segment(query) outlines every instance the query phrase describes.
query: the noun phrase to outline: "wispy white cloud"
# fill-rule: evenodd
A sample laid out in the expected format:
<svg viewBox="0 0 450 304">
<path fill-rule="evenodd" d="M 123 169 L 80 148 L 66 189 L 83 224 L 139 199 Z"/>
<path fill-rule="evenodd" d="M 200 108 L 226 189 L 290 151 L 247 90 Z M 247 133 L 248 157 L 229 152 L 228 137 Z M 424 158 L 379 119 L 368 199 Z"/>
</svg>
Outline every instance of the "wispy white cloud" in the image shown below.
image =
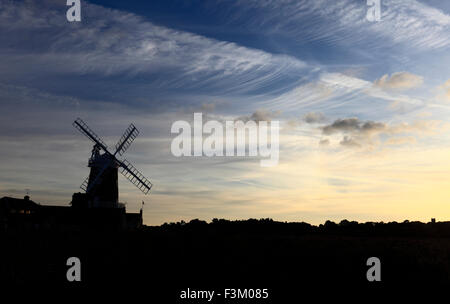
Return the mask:
<svg viewBox="0 0 450 304">
<path fill-rule="evenodd" d="M 253 18 L 247 21 L 240 20 L 252 28 L 259 27 L 269 28 L 271 32 L 282 33 L 300 41 L 321 41 L 334 44 L 359 45 L 365 44 L 371 48 L 377 48 L 388 45 L 393 46 L 406 46 L 410 49 L 425 50 L 448 47 L 450 43 L 447 38 L 450 27 L 450 16 L 442 11 L 415 0 L 398 0 L 382 1 L 381 14 L 381 22 L 372 22 L 366 21 L 366 16 L 368 7 L 365 1 L 358 1 L 348 0 L 338 1 L 318 0 L 314 1 L 300 0 L 269 0 L 265 1 L 253 0 L 237 1 L 236 6 L 240 9 L 236 10 L 237 18 L 246 18 L 251 10 Z M 301 26 L 307 23 L 311 26 Z"/>
<path fill-rule="evenodd" d="M 83 3 L 83 22 L 72 24 L 65 21 L 64 6 L 58 6 L 55 1 L 48 0 L 37 3 L 1 1 L 0 18 L 1 55 L 0 66 L 4 78 L 22 77 L 25 72 L 30 77 L 34 76 L 81 75 L 118 76 L 132 77 L 136 75 L 153 77 L 146 83 L 154 88 L 186 89 L 192 87 L 199 89 L 213 88 L 235 94 L 242 92 L 266 88 L 275 82 L 279 84 L 286 74 L 299 72 L 308 65 L 300 60 L 284 55 L 275 55 L 260 50 L 243 47 L 231 42 L 221 41 L 156 25 L 137 15 L 110 9 L 88 3 Z M 17 39 L 29 36 L 30 39 Z"/>
<path fill-rule="evenodd" d="M 379 100 L 384 101 L 387 105 L 393 102 L 409 104 L 412 109 L 424 108 L 429 105 L 425 99 L 415 97 L 407 92 L 389 91 L 382 89 L 371 82 L 360 78 L 348 76 L 340 73 L 330 73 L 322 72 L 314 81 L 303 84 L 279 96 L 265 100 L 261 104 L 270 109 L 283 111 L 284 113 L 303 112 L 301 115 L 310 112 L 323 112 L 327 115 L 332 114 L 336 110 L 342 112 L 349 111 L 354 113 L 356 111 L 363 111 L 369 113 L 373 111 L 372 107 L 377 107 L 381 104 L 373 101 Z"/>
</svg>

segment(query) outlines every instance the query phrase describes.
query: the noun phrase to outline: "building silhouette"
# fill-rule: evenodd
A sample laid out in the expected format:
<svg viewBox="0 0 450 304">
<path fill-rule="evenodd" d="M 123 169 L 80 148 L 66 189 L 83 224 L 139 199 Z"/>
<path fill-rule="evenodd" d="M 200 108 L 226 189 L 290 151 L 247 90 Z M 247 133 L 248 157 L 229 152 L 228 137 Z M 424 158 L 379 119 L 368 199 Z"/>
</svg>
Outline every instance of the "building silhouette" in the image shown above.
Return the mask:
<svg viewBox="0 0 450 304">
<path fill-rule="evenodd" d="M 0 199 L 0 230 L 5 231 L 74 231 L 99 230 L 110 230 L 115 231 L 139 229 L 142 225 L 142 210 L 138 213 L 127 213 L 124 205 L 120 203 L 118 208 L 89 208 L 87 195 L 82 193 L 75 193 L 72 198 L 71 206 L 57 206 L 41 205 L 31 200 L 28 195 L 21 199 L 9 197 L 4 197 Z"/>
</svg>

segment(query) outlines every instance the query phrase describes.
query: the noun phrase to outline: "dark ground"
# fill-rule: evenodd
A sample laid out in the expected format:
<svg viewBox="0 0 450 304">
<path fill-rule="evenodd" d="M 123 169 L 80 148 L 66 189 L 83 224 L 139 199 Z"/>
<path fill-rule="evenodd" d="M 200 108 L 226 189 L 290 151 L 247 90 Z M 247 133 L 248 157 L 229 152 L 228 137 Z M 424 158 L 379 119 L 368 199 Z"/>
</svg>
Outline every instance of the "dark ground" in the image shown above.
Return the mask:
<svg viewBox="0 0 450 304">
<path fill-rule="evenodd" d="M 0 234 L 0 278 L 3 283 L 27 286 L 45 284 L 54 287 L 94 288 L 98 286 L 121 287 L 135 287 L 147 293 L 164 297 L 167 303 L 207 303 L 177 300 L 180 290 L 190 288 L 223 290 L 223 288 L 269 288 L 272 301 L 285 297 L 293 298 L 310 287 L 332 288 L 338 286 L 350 289 L 373 289 L 412 284 L 422 286 L 430 284 L 437 286 L 450 286 L 450 222 L 425 224 L 417 222 L 391 223 L 360 223 L 344 221 L 339 224 L 328 222 L 317 227 L 304 223 L 283 223 L 267 220 L 230 221 L 216 220 L 209 224 L 196 220 L 186 223 L 167 224 L 157 227 L 144 227 L 141 231 L 125 232 L 9 232 Z M 66 259 L 74 256 L 81 259 L 82 282 L 66 282 Z M 366 278 L 366 260 L 374 256 L 381 260 L 381 282 L 368 282 Z M 253 303 L 267 303 L 262 300 Z M 233 301 L 224 303 L 243 303 Z M 212 303 L 223 303 L 218 300 Z"/>
</svg>

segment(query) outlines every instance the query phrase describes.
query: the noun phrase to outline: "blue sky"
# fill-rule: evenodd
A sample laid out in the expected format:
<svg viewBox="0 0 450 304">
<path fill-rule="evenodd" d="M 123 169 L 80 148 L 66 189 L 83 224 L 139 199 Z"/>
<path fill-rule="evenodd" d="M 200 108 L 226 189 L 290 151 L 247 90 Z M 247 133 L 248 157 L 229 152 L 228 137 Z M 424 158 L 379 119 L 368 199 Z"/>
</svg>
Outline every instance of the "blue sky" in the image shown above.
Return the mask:
<svg viewBox="0 0 450 304">
<path fill-rule="evenodd" d="M 368 7 L 364 0 L 316 1 L 249 0 L 245 1 L 81 1 L 82 22 L 67 23 L 65 0 L 30 1 L 0 1 L 0 73 L 1 149 L 0 195 L 21 195 L 28 187 L 37 201 L 66 205 L 87 174 L 86 162 L 91 146 L 70 126 L 75 117 L 81 117 L 112 145 L 132 121 L 142 132 L 126 157 L 156 184 L 151 196 L 143 197 L 125 181 L 121 180 L 121 199 L 135 212 L 143 199 L 151 202 L 145 222 L 154 224 L 183 219 L 224 217 L 228 218 L 269 217 L 284 220 L 303 220 L 317 223 L 325 220 L 346 218 L 360 220 L 428 217 L 437 212 L 450 215 L 450 211 L 440 206 L 442 197 L 436 198 L 428 215 L 418 201 L 410 213 L 402 214 L 405 188 L 410 184 L 407 168 L 417 168 L 416 182 L 434 172 L 436 176 L 446 176 L 440 158 L 450 143 L 446 134 L 450 102 L 450 3 L 443 1 L 381 0 L 381 22 L 370 22 L 365 18 Z M 179 119 L 191 119 L 194 111 L 200 111 L 220 121 L 254 114 L 268 120 L 277 118 L 282 124 L 280 166 L 263 171 L 255 159 L 177 159 L 170 154 L 170 124 Z M 380 195 L 388 196 L 389 205 L 377 205 Z M 369 170 L 376 166 L 387 169 L 381 173 Z M 441 189 L 426 185 L 426 192 Z M 367 205 L 354 205 L 357 198 Z M 406 163 L 405 154 L 411 157 Z"/>
</svg>

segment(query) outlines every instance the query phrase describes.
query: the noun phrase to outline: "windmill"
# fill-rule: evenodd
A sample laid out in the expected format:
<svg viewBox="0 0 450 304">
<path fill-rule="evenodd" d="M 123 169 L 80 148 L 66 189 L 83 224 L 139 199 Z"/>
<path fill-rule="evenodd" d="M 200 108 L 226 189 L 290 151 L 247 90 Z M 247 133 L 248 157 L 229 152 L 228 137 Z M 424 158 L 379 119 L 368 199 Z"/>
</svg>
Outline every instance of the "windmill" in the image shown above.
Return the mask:
<svg viewBox="0 0 450 304">
<path fill-rule="evenodd" d="M 118 154 L 122 156 L 132 143 L 139 133 L 136 127 L 132 124 L 126 129 L 123 135 L 115 146 L 115 152 L 110 154 L 105 143 L 101 140 L 99 136 L 92 131 L 82 119 L 78 118 L 74 121 L 73 126 L 95 143 L 94 144 L 91 156 L 89 160 L 90 174 L 82 184 L 80 188 L 84 190 L 89 198 L 88 203 L 88 207 L 115 208 L 119 208 L 118 197 L 118 171 L 146 195 L 152 187 L 152 183 L 147 179 L 129 162 L 126 159 L 120 160 L 115 156 Z"/>
</svg>

